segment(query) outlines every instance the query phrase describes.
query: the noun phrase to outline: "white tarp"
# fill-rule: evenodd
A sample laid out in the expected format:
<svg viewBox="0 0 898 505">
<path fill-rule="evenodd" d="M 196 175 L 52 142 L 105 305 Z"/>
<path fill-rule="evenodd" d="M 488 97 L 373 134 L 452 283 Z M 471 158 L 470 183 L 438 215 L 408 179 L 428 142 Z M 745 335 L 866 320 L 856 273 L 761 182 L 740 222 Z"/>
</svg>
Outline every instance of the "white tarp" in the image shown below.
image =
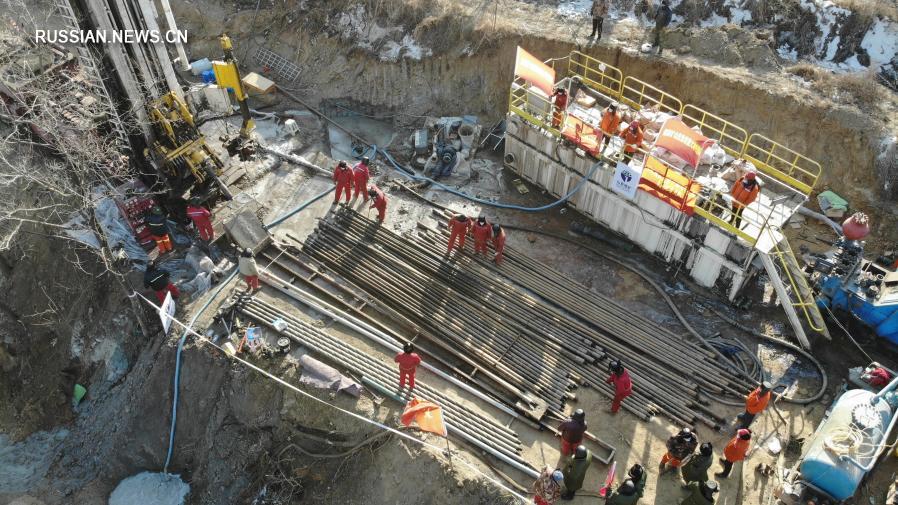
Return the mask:
<svg viewBox="0 0 898 505">
<path fill-rule="evenodd" d="M 102 196 L 97 198 L 94 208 L 95 216 L 106 239 L 107 245 L 114 255 L 117 250 L 123 251 L 128 258 L 135 262 L 145 263 L 149 260 L 145 251 L 137 242 L 130 227 L 125 220 L 112 198 Z"/>
</svg>

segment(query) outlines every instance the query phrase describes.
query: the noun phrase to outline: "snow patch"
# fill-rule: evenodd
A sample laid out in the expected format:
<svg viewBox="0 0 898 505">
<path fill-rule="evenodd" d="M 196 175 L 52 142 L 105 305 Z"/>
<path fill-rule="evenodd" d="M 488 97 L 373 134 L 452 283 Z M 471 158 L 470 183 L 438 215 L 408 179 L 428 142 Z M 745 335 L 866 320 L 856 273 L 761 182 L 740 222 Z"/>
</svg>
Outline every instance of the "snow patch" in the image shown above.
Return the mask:
<svg viewBox="0 0 898 505">
<path fill-rule="evenodd" d="M 584 17 L 588 16 L 592 5 L 592 0 L 571 0 L 564 2 L 560 2 L 556 10 L 557 14 L 563 17 Z"/>
<path fill-rule="evenodd" d="M 403 34 L 403 27 L 384 27 L 369 18 L 363 5 L 356 5 L 355 8 L 341 13 L 336 23 L 342 37 L 356 40 L 356 46 L 377 53 L 381 60 L 388 61 L 396 61 L 402 58 L 418 59 L 432 55 L 432 49 L 421 46 L 411 34 Z"/>
<path fill-rule="evenodd" d="M 186 496 L 189 492 L 190 486 L 181 480 L 180 475 L 148 472 L 144 472 L 127 478 L 120 482 L 108 499 L 108 505 L 127 505 L 144 504 L 167 505 L 182 505 Z"/>
<path fill-rule="evenodd" d="M 878 67 L 891 61 L 898 52 L 898 23 L 887 20 L 877 19 L 871 28 L 867 33 L 861 43 L 861 47 L 866 50 L 870 57 L 872 66 Z"/>
</svg>

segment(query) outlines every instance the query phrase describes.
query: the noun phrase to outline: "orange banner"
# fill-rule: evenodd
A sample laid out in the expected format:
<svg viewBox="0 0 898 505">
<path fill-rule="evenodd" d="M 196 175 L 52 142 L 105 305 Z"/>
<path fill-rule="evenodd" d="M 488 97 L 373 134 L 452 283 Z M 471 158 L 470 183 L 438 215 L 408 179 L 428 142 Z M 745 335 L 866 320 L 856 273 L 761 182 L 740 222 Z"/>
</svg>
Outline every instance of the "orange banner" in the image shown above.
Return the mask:
<svg viewBox="0 0 898 505">
<path fill-rule="evenodd" d="M 697 166 L 705 149 L 712 144 L 714 141 L 705 137 L 700 133 L 693 130 L 680 120 L 675 118 L 670 118 L 662 126 L 655 143 L 655 147 L 661 147 L 674 154 L 683 160 L 693 168 Z"/>
<path fill-rule="evenodd" d="M 408 403 L 404 411 L 401 416 L 401 421 L 403 425 L 410 426 L 412 422 L 415 422 L 420 430 L 430 432 L 445 437 L 447 436 L 447 430 L 443 418 L 441 407 L 435 403 L 427 401 L 421 401 L 416 398 L 412 398 Z"/>
<path fill-rule="evenodd" d="M 543 91 L 549 96 L 552 95 L 555 82 L 555 70 L 518 46 L 515 65 L 515 75 L 534 85 Z"/>
</svg>

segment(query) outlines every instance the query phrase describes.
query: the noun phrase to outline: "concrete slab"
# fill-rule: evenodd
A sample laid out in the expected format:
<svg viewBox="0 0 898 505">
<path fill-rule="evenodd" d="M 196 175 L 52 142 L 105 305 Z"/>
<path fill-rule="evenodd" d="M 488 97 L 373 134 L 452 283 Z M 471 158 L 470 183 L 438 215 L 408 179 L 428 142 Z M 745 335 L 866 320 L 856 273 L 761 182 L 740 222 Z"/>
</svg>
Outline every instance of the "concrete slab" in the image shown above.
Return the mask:
<svg viewBox="0 0 898 505">
<path fill-rule="evenodd" d="M 271 241 L 271 237 L 264 227 L 262 223 L 254 213 L 248 211 L 244 211 L 239 213 L 224 225 L 226 232 L 241 249 L 250 248 L 254 251 L 259 251 Z"/>
</svg>

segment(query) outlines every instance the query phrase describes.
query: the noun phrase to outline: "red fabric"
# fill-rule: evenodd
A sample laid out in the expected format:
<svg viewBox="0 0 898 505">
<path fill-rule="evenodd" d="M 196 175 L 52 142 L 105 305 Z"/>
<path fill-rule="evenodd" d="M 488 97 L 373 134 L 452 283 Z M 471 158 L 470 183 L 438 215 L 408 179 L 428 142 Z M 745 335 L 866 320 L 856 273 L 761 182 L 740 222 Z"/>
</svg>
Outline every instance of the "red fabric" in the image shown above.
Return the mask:
<svg viewBox="0 0 898 505">
<path fill-rule="evenodd" d="M 570 442 L 566 440 L 562 437 L 561 440 L 561 448 L 560 448 L 562 455 L 567 456 L 573 454 L 575 451 L 577 446 L 579 446 L 582 440 L 575 442 Z"/>
<path fill-rule="evenodd" d="M 387 200 L 385 194 L 378 187 L 373 185 L 371 188 L 376 191 L 376 195 L 374 196 L 372 204 L 370 208 L 377 209 L 378 213 L 378 219 L 380 222 L 384 222 L 387 204 Z"/>
<path fill-rule="evenodd" d="M 479 222 L 474 222 L 472 229 L 472 234 L 475 244 L 475 253 L 480 252 L 486 254 L 488 251 L 487 245 L 488 241 L 492 236 L 492 226 L 487 222 L 481 225 Z"/>
<path fill-rule="evenodd" d="M 888 371 L 880 367 L 879 367 L 868 373 L 869 377 L 867 381 L 871 386 L 880 387 L 884 386 L 891 381 L 891 376 Z"/>
<path fill-rule="evenodd" d="M 705 149 L 714 143 L 714 141 L 693 130 L 679 119 L 675 118 L 670 118 L 663 124 L 655 141 L 655 146 L 663 148 L 672 153 L 684 161 L 691 167 L 697 166 Z"/>
<path fill-rule="evenodd" d="M 733 186 L 730 193 L 737 205 L 743 207 L 747 206 L 756 200 L 760 190 L 760 185 L 757 183 L 753 184 L 752 189 L 746 189 L 743 183 L 745 179 L 744 175 L 738 179 Z"/>
<path fill-rule="evenodd" d="M 611 411 L 614 413 L 618 412 L 621 404 L 622 400 L 632 393 L 632 383 L 628 372 L 625 369 L 622 374 L 618 375 L 613 373 L 611 375 L 606 381 L 606 383 L 615 385 L 615 396 L 612 402 Z"/>
<path fill-rule="evenodd" d="M 173 283 L 169 282 L 165 289 L 160 290 L 154 292 L 160 305 L 165 301 L 166 293 L 170 292 L 172 294 L 172 298 L 178 299 L 180 295 L 180 291 Z"/>
<path fill-rule="evenodd" d="M 548 501 L 539 496 L 534 496 L 534 503 L 537 505 L 550 505 Z"/>
<path fill-rule="evenodd" d="M 622 402 L 629 394 L 616 393 L 613 399 L 611 407 L 611 412 L 616 414 L 619 410 Z"/>
<path fill-rule="evenodd" d="M 412 398 L 406 406 L 400 418 L 401 423 L 405 426 L 411 426 L 412 422 L 416 423 L 420 430 L 437 434 L 444 437 L 448 435 L 447 429 L 444 421 L 441 407 L 434 402 Z"/>
<path fill-rule="evenodd" d="M 727 461 L 736 462 L 744 460 L 751 444 L 751 440 L 743 440 L 736 436 L 728 443 L 724 449 L 724 456 Z"/>
<path fill-rule="evenodd" d="M 772 394 L 771 390 L 762 395 L 760 394 L 760 387 L 752 391 L 746 398 L 746 405 L 745 410 L 750 414 L 755 415 L 763 411 L 767 406 Z"/>
<path fill-rule="evenodd" d="M 201 239 L 207 241 L 211 241 L 214 236 L 214 232 L 211 221 L 211 212 L 206 208 L 199 206 L 189 205 L 186 210 L 187 215 L 191 219 L 199 234 Z"/>
<path fill-rule="evenodd" d="M 602 138 L 601 132 L 573 115 L 568 115 L 565 120 L 561 133 L 564 138 L 572 142 L 594 157 L 599 157 Z"/>
<path fill-rule="evenodd" d="M 244 276 L 245 282 L 246 280 L 247 286 L 251 289 L 259 289 L 260 286 L 259 277 L 258 275 L 254 275 L 250 276 Z"/>
<path fill-rule="evenodd" d="M 681 466 L 682 462 L 680 459 L 675 458 L 668 452 L 662 457 L 661 464 L 670 464 L 672 467 L 677 468 Z"/>
<path fill-rule="evenodd" d="M 640 180 L 639 189 L 645 191 L 675 208 L 690 216 L 694 214 L 695 206 L 701 187 L 699 183 L 690 180 L 687 176 L 664 164 L 652 156 L 648 156 L 644 165 L 642 176 Z"/>
<path fill-rule="evenodd" d="M 370 177 L 370 172 L 368 166 L 360 162 L 354 166 L 352 170 L 353 174 L 354 188 L 355 188 L 353 198 L 357 198 L 361 192 L 365 201 L 368 201 L 367 187 Z"/>
<path fill-rule="evenodd" d="M 466 236 L 472 225 L 472 220 L 467 219 L 463 222 L 454 217 L 449 220 L 450 236 L 448 246 L 448 250 L 451 251 L 455 245 L 456 239 L 458 239 L 458 248 L 463 250 L 465 242 Z"/>
<path fill-rule="evenodd" d="M 493 245 L 495 253 L 495 262 L 500 265 L 504 257 L 504 250 L 506 239 L 506 234 L 504 229 L 500 229 L 499 234 L 493 237 Z"/>
<path fill-rule="evenodd" d="M 561 124 L 563 114 L 566 109 L 568 98 L 566 94 L 557 93 L 553 95 L 554 97 L 554 101 L 555 107 L 552 122 L 552 126 L 557 129 Z"/>
<path fill-rule="evenodd" d="M 344 168 L 338 165 L 335 169 L 333 179 L 336 185 L 335 196 L 334 202 L 338 202 L 340 199 L 341 191 L 345 191 L 347 203 L 350 200 L 353 181 L 353 170 L 348 167 Z"/>
<path fill-rule="evenodd" d="M 421 358 L 415 353 L 409 353 L 401 352 L 394 357 L 394 362 L 399 363 L 399 389 L 403 389 L 403 387 L 407 380 L 411 390 L 415 387 L 415 375 L 417 367 L 421 362 Z"/>
</svg>

